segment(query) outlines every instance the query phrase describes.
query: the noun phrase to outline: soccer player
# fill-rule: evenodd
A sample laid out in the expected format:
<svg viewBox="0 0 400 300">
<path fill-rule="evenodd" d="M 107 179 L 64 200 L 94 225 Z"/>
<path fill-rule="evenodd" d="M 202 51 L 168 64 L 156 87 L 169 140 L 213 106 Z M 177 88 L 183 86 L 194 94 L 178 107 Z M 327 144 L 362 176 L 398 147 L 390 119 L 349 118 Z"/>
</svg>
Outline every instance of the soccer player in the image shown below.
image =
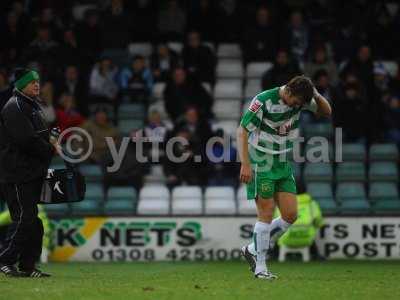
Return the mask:
<svg viewBox="0 0 400 300">
<path fill-rule="evenodd" d="M 296 186 L 291 165 L 287 157 L 293 146 L 293 142 L 299 135 L 299 118 L 302 110 L 309 110 L 320 116 L 331 116 L 331 108 L 328 101 L 318 93 L 310 79 L 304 76 L 296 76 L 285 85 L 264 91 L 254 97 L 248 109 L 243 116 L 237 132 L 239 155 L 241 160 L 240 181 L 247 184 L 247 196 L 248 200 L 255 199 L 257 210 L 257 221 L 254 227 L 253 243 L 242 248 L 242 253 L 249 265 L 256 278 L 268 280 L 278 278 L 267 269 L 266 262 L 268 249 L 272 249 L 279 237 L 295 222 L 297 215 Z M 280 208 L 281 217 L 272 220 L 275 203 Z"/>
</svg>

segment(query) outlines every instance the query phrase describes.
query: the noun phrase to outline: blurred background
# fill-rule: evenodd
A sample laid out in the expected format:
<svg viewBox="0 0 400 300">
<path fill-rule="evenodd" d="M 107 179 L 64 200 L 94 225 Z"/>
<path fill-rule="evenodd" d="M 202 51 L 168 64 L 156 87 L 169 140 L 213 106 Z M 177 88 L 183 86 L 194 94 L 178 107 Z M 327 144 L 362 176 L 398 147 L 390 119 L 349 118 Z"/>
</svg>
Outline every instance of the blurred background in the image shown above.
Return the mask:
<svg viewBox="0 0 400 300">
<path fill-rule="evenodd" d="M 224 216 L 241 228 L 255 218 L 254 204 L 245 200 L 244 187 L 238 183 L 239 165 L 236 160 L 235 132 L 242 114 L 251 99 L 262 90 L 282 85 L 295 75 L 304 74 L 313 80 L 319 92 L 329 100 L 333 108 L 333 119 L 323 120 L 304 113 L 301 120 L 301 131 L 306 140 L 315 135 L 328 138 L 330 162 L 293 164 L 297 181 L 304 186 L 302 190 L 318 204 L 326 220 L 317 224 L 325 228 L 316 238 L 326 243 L 319 248 L 326 256 L 337 246 L 338 257 L 347 256 L 338 240 L 345 225 L 350 241 L 362 250 L 366 247 L 361 242 L 362 233 L 374 231 L 378 220 L 394 225 L 397 220 L 389 216 L 400 216 L 399 182 L 400 108 L 400 37 L 398 30 L 400 23 L 400 10 L 398 1 L 333 1 L 325 0 L 277 1 L 201 0 L 197 1 L 107 0 L 102 1 L 28 0 L 2 0 L 0 4 L 1 29 L 0 58 L 0 97 L 3 105 L 12 94 L 12 70 L 18 66 L 30 66 L 41 73 L 41 96 L 47 121 L 63 130 L 77 126 L 86 129 L 93 138 L 94 150 L 90 158 L 79 166 L 87 181 L 87 198 L 81 203 L 45 206 L 45 210 L 57 230 L 85 225 L 74 222 L 62 225 L 57 220 L 69 219 L 90 220 L 89 216 L 125 217 L 132 221 L 149 216 L 175 219 L 197 216 L 203 229 L 208 225 L 206 216 Z M 123 137 L 140 137 L 161 141 L 156 148 L 144 142 L 144 153 L 150 162 L 141 164 L 136 157 L 137 143 L 132 139 L 119 171 L 111 173 L 105 170 L 113 162 L 104 139 L 107 135 L 119 143 Z M 165 159 L 164 142 L 176 136 L 187 138 L 190 143 L 185 150 L 193 154 L 187 162 L 178 165 Z M 232 142 L 229 148 L 216 143 L 211 150 L 217 155 L 226 154 L 232 162 L 213 163 L 205 157 L 205 144 L 211 136 L 227 136 Z M 339 148 L 334 138 L 337 126 L 343 129 L 342 163 L 335 163 L 333 159 Z M 62 160 L 56 157 L 51 164 L 55 168 L 63 168 Z M 194 154 L 203 157 L 201 164 L 194 162 Z M 302 144 L 301 154 L 313 146 Z M 386 253 L 376 245 L 376 256 Z M 355 256 L 369 254 L 360 250 Z M 361 218 L 358 225 L 353 216 Z M 376 218 L 388 215 L 388 219 Z M 399 250 L 393 256 L 400 257 Z"/>
</svg>

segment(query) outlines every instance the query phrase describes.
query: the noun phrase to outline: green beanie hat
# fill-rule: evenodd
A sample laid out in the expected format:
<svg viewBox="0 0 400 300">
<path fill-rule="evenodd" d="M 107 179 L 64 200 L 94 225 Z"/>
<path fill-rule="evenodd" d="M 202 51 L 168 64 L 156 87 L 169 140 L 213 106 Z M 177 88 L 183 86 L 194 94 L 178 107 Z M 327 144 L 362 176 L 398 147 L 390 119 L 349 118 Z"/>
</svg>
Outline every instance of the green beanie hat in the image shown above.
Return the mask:
<svg viewBox="0 0 400 300">
<path fill-rule="evenodd" d="M 15 71 L 15 82 L 14 84 L 17 89 L 17 90 L 22 91 L 27 85 L 33 81 L 39 81 L 40 79 L 38 72 L 28 69 L 19 69 Z"/>
</svg>

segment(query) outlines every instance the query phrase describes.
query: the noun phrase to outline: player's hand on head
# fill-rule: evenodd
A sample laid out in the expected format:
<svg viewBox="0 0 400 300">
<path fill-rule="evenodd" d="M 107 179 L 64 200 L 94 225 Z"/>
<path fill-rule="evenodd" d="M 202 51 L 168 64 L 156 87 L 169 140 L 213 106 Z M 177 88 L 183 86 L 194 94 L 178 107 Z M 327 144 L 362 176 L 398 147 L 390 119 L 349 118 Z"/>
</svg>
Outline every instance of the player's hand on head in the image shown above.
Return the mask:
<svg viewBox="0 0 400 300">
<path fill-rule="evenodd" d="M 247 164 L 243 164 L 241 165 L 240 174 L 240 182 L 245 183 L 249 183 L 251 181 L 252 177 L 252 173 L 251 166 Z"/>
</svg>

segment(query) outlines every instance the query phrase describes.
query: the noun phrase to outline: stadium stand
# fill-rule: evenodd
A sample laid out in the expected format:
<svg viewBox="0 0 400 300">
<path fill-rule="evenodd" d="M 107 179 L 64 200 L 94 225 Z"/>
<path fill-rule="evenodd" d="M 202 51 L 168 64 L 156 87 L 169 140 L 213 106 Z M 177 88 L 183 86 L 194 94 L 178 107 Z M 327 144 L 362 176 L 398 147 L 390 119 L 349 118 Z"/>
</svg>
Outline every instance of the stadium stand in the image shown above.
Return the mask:
<svg viewBox="0 0 400 300">
<path fill-rule="evenodd" d="M 327 19 L 321 23 L 315 22 L 315 11 L 307 10 L 305 26 L 309 32 L 322 32 L 318 40 L 308 40 L 307 52 L 302 54 L 287 41 L 271 46 L 272 56 L 246 60 L 245 29 L 234 32 L 224 32 L 224 36 L 217 36 L 211 32 L 201 32 L 204 43 L 216 58 L 215 68 L 209 73 L 216 77 L 198 82 L 199 72 L 195 67 L 202 59 L 190 61 L 190 68 L 183 62 L 182 51 L 186 45 L 183 34 L 195 28 L 188 28 L 176 35 L 166 35 L 155 28 L 152 36 L 136 36 L 137 32 L 129 32 L 128 39 L 112 43 L 106 37 L 106 28 L 101 26 L 93 28 L 87 27 L 87 13 L 95 13 L 101 22 L 111 6 L 98 6 L 92 1 L 79 1 L 79 6 L 73 1 L 65 1 L 56 8 L 51 7 L 52 2 L 38 1 L 44 5 L 35 7 L 26 6 L 27 20 L 18 20 L 19 31 L 27 35 L 21 43 L 11 43 L 0 48 L 0 94 L 11 88 L 13 68 L 21 64 L 37 66 L 43 74 L 44 82 L 51 83 L 54 91 L 44 98 L 51 109 L 55 111 L 59 108 L 60 95 L 64 93 L 73 94 L 77 110 L 89 121 L 96 121 L 95 112 L 101 106 L 117 128 L 119 138 L 131 136 L 133 130 L 140 130 L 148 125 L 148 112 L 155 110 L 160 114 L 160 124 L 167 129 L 164 138 L 187 133 L 178 124 L 182 116 L 174 120 L 168 112 L 164 91 L 173 78 L 172 71 L 177 67 L 184 67 L 189 85 L 184 87 L 185 101 L 201 110 L 203 103 L 189 90 L 194 81 L 204 88 L 212 103 L 211 113 L 200 111 L 200 121 L 209 124 L 214 134 L 219 128 L 231 138 L 235 147 L 236 131 L 242 113 L 248 109 L 249 103 L 261 90 L 262 80 L 268 71 L 275 86 L 284 84 L 291 73 L 274 60 L 278 48 L 287 49 L 290 62 L 299 65 L 300 71 L 313 78 L 318 90 L 330 100 L 334 110 L 333 119 L 327 122 L 308 116 L 300 120 L 301 131 L 307 142 L 314 136 L 325 137 L 329 142 L 329 163 L 312 163 L 308 161 L 292 164 L 296 180 L 304 180 L 310 193 L 319 203 L 324 213 L 339 214 L 400 213 L 399 184 L 399 112 L 394 107 L 400 106 L 400 80 L 398 63 L 399 43 L 393 43 L 392 47 L 376 47 L 379 37 L 373 32 L 356 32 L 349 40 L 342 35 L 346 28 Z M 46 208 L 51 215 L 122 214 L 136 214 L 136 198 L 138 215 L 196 214 L 254 214 L 254 203 L 245 200 L 245 189 L 236 181 L 232 186 L 210 187 L 205 179 L 199 186 L 168 186 L 172 175 L 166 175 L 162 163 L 153 162 L 141 175 L 145 187 L 137 191 L 132 187 L 111 187 L 105 195 L 101 162 L 92 159 L 78 166 L 88 183 L 86 201 L 70 205 L 51 205 Z M 109 58 L 116 71 L 103 85 L 105 93 L 108 80 L 117 85 L 117 96 L 107 99 L 95 97 L 89 93 L 90 75 L 93 69 L 101 64 L 101 58 Z M 123 69 L 131 66 L 134 55 L 143 55 L 151 80 L 145 81 L 141 72 L 134 75 L 131 84 L 136 87 L 149 84 L 149 94 L 142 98 L 131 91 L 122 96 L 121 75 Z M 45 25 L 51 29 L 51 39 L 65 55 L 54 56 L 48 49 L 36 48 L 37 31 L 42 25 L 38 20 L 41 12 L 48 4 L 58 21 Z M 257 9 L 255 5 L 246 4 L 238 24 L 251 28 Z M 336 147 L 334 130 L 337 126 L 343 129 L 342 162 L 334 162 Z M 362 101 L 346 102 L 346 110 L 340 109 L 348 91 L 354 88 L 362 95 Z M 326 63 L 317 64 L 313 59 L 316 49 L 323 47 L 328 54 Z M 372 56 L 363 62 L 357 53 L 363 44 L 367 44 Z M 320 69 L 329 71 L 327 83 L 318 81 L 316 75 Z M 174 55 L 156 52 L 158 43 L 166 44 Z M 69 30 L 75 34 L 75 44 L 64 40 L 64 33 Z M 56 156 L 52 162 L 52 168 L 64 168 L 63 160 Z M 5 20 L 2 31 L 8 38 L 13 30 Z M 122 8 L 130 17 L 135 14 L 134 4 Z M 79 80 L 67 72 L 68 66 L 76 66 Z M 304 155 L 314 147 L 303 143 L 300 151 Z M 183 8 L 190 16 L 192 1 L 185 1 Z M 209 172 L 198 177 L 212 177 L 214 166 L 207 165 Z M 342 14 L 342 8 L 333 5 L 332 14 Z M 13 13 L 13 5 L 4 5 L 8 13 Z M 158 79 L 157 74 L 166 71 L 167 78 Z M 391 24 L 395 24 L 396 16 L 388 16 Z M 34 50 L 40 54 L 35 58 L 28 54 Z M 50 123 L 58 126 L 59 120 L 53 119 Z M 374 7 L 372 3 L 365 3 L 365 7 Z M 60 11 L 70 12 L 61 17 Z M 361 44 L 355 42 L 367 37 Z M 126 32 L 117 32 L 125 37 Z M 276 7 L 278 15 L 282 12 Z"/>
</svg>

